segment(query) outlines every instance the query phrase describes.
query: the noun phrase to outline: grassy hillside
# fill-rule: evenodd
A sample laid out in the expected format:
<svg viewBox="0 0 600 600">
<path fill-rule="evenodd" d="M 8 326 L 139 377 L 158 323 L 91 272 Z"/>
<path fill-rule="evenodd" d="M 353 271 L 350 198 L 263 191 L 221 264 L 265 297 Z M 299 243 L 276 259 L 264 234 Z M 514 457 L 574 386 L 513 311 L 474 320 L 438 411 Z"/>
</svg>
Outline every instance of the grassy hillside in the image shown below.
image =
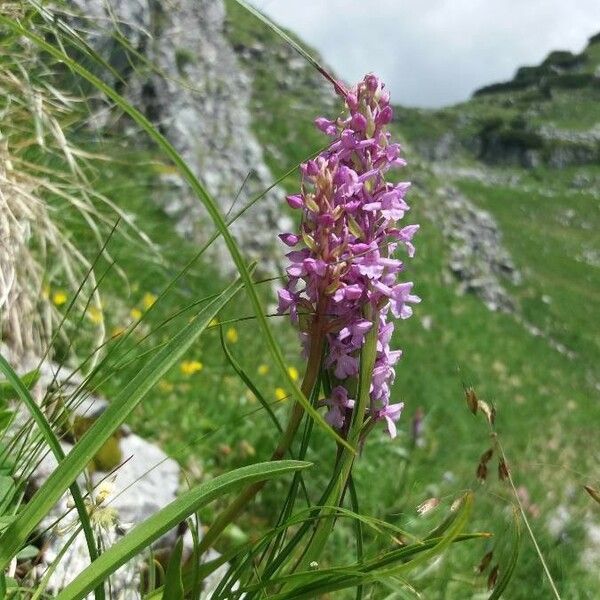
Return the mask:
<svg viewBox="0 0 600 600">
<path fill-rule="evenodd" d="M 596 433 L 600 415 L 600 324 L 600 250 L 597 233 L 600 222 L 600 168 L 593 160 L 593 138 L 544 133 L 544 128 L 584 134 L 600 126 L 600 88 L 592 82 L 600 60 L 600 43 L 595 43 L 567 74 L 589 75 L 592 79 L 550 80 L 530 74 L 529 82 L 483 92 L 464 104 L 433 112 L 398 107 L 394 127 L 412 161 L 401 177 L 414 181 L 411 221 L 421 223 L 416 257 L 408 273 L 423 300 L 414 318 L 398 326 L 395 343 L 404 349 L 393 397 L 406 403 L 398 440 L 391 442 L 382 432 L 371 436 L 356 470 L 356 484 L 362 510 L 410 532 L 422 531 L 443 513 L 418 518 L 416 506 L 434 496 L 448 505 L 461 489 L 477 489 L 476 515 L 470 527 L 493 532 L 498 540 L 455 547 L 447 559 L 423 573 L 419 583 L 429 598 L 466 598 L 483 592 L 487 578 L 472 569 L 493 546 L 502 571 L 506 562 L 512 492 L 492 472 L 484 484 L 475 477 L 479 457 L 491 444 L 486 423 L 467 412 L 462 387 L 469 384 L 497 410 L 497 426 L 522 502 L 564 599 L 594 598 L 600 585 L 596 569 L 600 548 L 593 542 L 591 529 L 599 527 L 599 512 L 582 490 L 583 483 L 599 483 L 600 444 Z M 157 253 L 116 233 L 108 246 L 116 265 L 101 259 L 97 270 L 122 268 L 124 278 L 104 276 L 100 287 L 111 300 L 105 311 L 106 328 L 114 334 L 112 361 L 122 362 L 121 375 L 100 385 L 108 397 L 135 371 L 138 363 L 128 361 L 136 352 L 140 358 L 192 314 L 189 307 L 226 285 L 218 268 L 201 256 L 124 342 L 119 331 L 139 319 L 178 272 L 196 255 L 197 247 L 178 237 L 172 223 L 148 198 L 157 191 L 164 167 L 154 153 L 137 154 L 121 147 L 119 161 L 109 165 L 97 188 L 133 215 L 161 252 Z M 270 453 L 274 441 L 268 418 L 254 397 L 243 389 L 221 352 L 217 326 L 137 409 L 131 424 L 141 434 L 158 440 L 189 469 L 190 479 L 203 478 Z M 232 2 L 228 4 L 228 35 L 253 78 L 253 127 L 273 173 L 283 173 L 327 142 L 312 126 L 314 116 L 335 113 L 335 104 L 316 74 L 270 32 Z M 505 246 L 523 277 L 520 285 L 499 278 L 516 305 L 513 312 L 493 312 L 474 294 L 461 295 L 449 269 L 450 245 L 440 226 L 438 189 L 450 185 L 495 218 Z M 221 317 L 228 346 L 278 414 L 285 413 L 287 391 L 270 366 L 243 296 Z M 525 600 L 550 598 L 550 590 L 529 539 L 524 537 L 517 573 L 506 597 Z M 275 483 L 266 489 L 240 529 L 230 531 L 231 540 L 253 535 L 257 525 L 270 520 L 279 489 Z M 326 480 L 336 448 L 327 439 L 308 453 L 321 469 L 311 476 Z M 276 331 L 284 343 L 290 368 L 301 369 L 296 338 L 285 321 Z M 333 540 L 331 552 L 353 559 L 354 553 L 343 525 Z M 93 258 L 96 250 L 73 214 L 73 230 Z M 555 143 L 570 148 L 564 165 L 553 165 Z M 282 183 L 291 192 L 299 183 L 293 175 Z M 271 283 L 264 284 L 264 298 L 272 297 Z M 422 430 L 415 439 L 414 423 L 422 420 Z M 117 138 L 98 151 L 114 150 Z M 208 510 L 202 515 L 208 523 L 214 513 Z"/>
<path fill-rule="evenodd" d="M 414 521 L 414 506 L 429 496 L 443 496 L 468 485 L 479 488 L 480 526 L 502 533 L 508 489 L 491 481 L 480 488 L 475 480 L 475 466 L 487 444 L 485 428 L 464 409 L 461 384 L 471 384 L 498 409 L 498 429 L 541 546 L 564 597 L 583 598 L 600 585 L 597 575 L 582 566 L 581 552 L 594 552 L 591 527 L 598 527 L 598 517 L 580 485 L 597 479 L 600 445 L 594 432 L 600 415 L 599 337 L 600 279 L 597 232 L 600 216 L 600 167 L 584 157 L 583 164 L 546 165 L 557 145 L 573 146 L 589 144 L 575 136 L 600 127 L 600 88 L 596 74 L 600 62 L 600 42 L 591 43 L 576 66 L 556 72 L 550 82 L 535 80 L 529 86 L 477 94 L 471 101 L 439 111 L 397 108 L 395 122 L 398 136 L 406 142 L 411 163 L 402 177 L 415 181 L 412 220 L 422 223 L 416 260 L 410 266 L 410 275 L 423 299 L 415 318 L 398 327 L 397 343 L 405 349 L 395 390 L 398 399 L 406 401 L 403 442 L 371 441 L 361 461 L 359 485 L 362 502 L 369 510 L 405 525 Z M 517 307 L 513 315 L 490 312 L 475 296 L 457 296 L 457 282 L 448 279 L 448 247 L 435 220 L 436 190 L 451 182 L 475 205 L 490 212 L 501 230 L 504 244 L 523 276 L 520 286 L 503 281 Z M 263 115 L 297 124 L 307 113 L 295 114 L 296 94 L 303 92 L 302 79 L 289 91 L 280 83 L 289 73 L 271 67 L 283 51 L 281 44 L 246 15 L 231 6 L 232 40 L 249 47 L 261 41 L 267 46 L 261 61 L 245 60 L 245 64 L 258 77 L 255 92 L 257 134 L 269 137 L 268 145 L 286 148 L 285 139 L 264 126 Z M 512 598 L 548 598 L 550 593 L 540 566 L 527 539 L 515 582 L 508 596 Z M 478 549 L 471 549 L 459 559 L 455 585 L 466 584 L 448 597 L 462 597 L 473 584 L 470 565 L 476 563 Z M 421 409 L 426 414 L 423 444 L 410 454 L 410 422 Z M 294 150 L 288 161 L 314 150 L 318 142 L 308 133 L 294 136 Z M 539 153 L 535 168 L 524 168 L 520 156 L 530 148 Z M 487 130 L 499 136 L 498 149 L 486 152 L 484 144 Z M 564 131 L 563 139 L 542 138 L 543 129 Z M 317 97 L 309 103 L 313 115 L 321 114 L 324 105 Z M 558 513 L 569 515 L 557 525 Z M 276 96 L 263 91 L 278 89 Z M 573 74 L 585 75 L 580 82 Z"/>
</svg>

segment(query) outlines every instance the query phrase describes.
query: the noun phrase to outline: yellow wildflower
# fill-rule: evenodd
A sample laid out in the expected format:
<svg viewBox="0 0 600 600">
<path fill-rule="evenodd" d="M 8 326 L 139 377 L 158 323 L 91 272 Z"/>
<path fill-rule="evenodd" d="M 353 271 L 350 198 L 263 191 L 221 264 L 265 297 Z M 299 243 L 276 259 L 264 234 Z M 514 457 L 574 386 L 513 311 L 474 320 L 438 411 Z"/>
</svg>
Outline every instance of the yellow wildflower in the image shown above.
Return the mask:
<svg viewBox="0 0 600 600">
<path fill-rule="evenodd" d="M 295 367 L 291 366 L 289 367 L 288 368 L 288 373 L 293 381 L 297 381 L 299 376 L 299 372 L 298 371 Z"/>
<path fill-rule="evenodd" d="M 275 389 L 275 396 L 278 401 L 282 401 L 287 398 L 288 395 L 285 389 L 279 387 Z"/>
<path fill-rule="evenodd" d="M 242 456 L 247 457 L 254 457 L 256 454 L 256 449 L 246 440 L 242 440 L 239 444 L 239 449 Z"/>
<path fill-rule="evenodd" d="M 139 308 L 135 307 L 131 309 L 130 314 L 131 318 L 137 321 L 138 320 L 142 317 L 142 312 Z"/>
<path fill-rule="evenodd" d="M 52 299 L 53 303 L 57 306 L 60 306 L 66 303 L 68 298 L 66 292 L 60 290 L 53 293 Z"/>
<path fill-rule="evenodd" d="M 95 501 L 97 505 L 103 504 L 114 492 L 114 478 L 103 480 L 95 490 Z"/>
<path fill-rule="evenodd" d="M 152 307 L 155 302 L 156 302 L 157 298 L 154 294 L 148 292 L 146 293 L 145 293 L 142 299 L 142 303 L 145 309 L 147 310 Z"/>
<path fill-rule="evenodd" d="M 164 392 L 169 392 L 173 391 L 174 387 L 174 384 L 165 379 L 161 379 L 160 381 L 159 379 L 158 385 L 159 389 Z"/>
<path fill-rule="evenodd" d="M 110 506 L 98 506 L 90 513 L 90 521 L 92 525 L 97 532 L 108 532 L 118 525 L 118 513 L 116 509 Z"/>
<path fill-rule="evenodd" d="M 258 367 L 257 371 L 259 375 L 264 376 L 269 372 L 269 366 L 266 364 L 262 364 Z"/>
<path fill-rule="evenodd" d="M 96 306 L 90 306 L 87 313 L 88 318 L 92 321 L 92 323 L 96 325 L 100 325 L 103 321 L 103 313 L 101 309 Z"/>
<path fill-rule="evenodd" d="M 180 365 L 180 370 L 182 374 L 186 376 L 190 376 L 202 370 L 203 368 L 203 363 L 199 361 L 195 360 L 184 360 Z"/>
<path fill-rule="evenodd" d="M 232 327 L 227 330 L 226 334 L 226 338 L 228 342 L 232 343 L 236 343 L 238 340 L 238 334 L 237 330 L 233 327 Z"/>
</svg>

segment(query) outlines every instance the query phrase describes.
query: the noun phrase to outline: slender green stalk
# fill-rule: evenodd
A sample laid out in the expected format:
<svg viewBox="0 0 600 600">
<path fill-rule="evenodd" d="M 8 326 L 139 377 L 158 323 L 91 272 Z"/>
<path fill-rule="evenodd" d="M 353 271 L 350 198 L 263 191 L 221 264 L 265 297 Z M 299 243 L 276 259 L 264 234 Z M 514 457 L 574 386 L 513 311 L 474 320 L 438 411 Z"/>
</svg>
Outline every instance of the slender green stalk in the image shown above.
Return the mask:
<svg viewBox="0 0 600 600">
<path fill-rule="evenodd" d="M 554 597 L 558 600 L 561 600 L 561 597 L 548 566 L 531 527 L 525 510 L 521 501 L 520 496 L 513 481 L 510 469 L 507 469 L 507 478 L 518 506 L 522 518 L 537 555 L 540 561 L 545 574 L 547 578 Z M 507 462 L 503 447 L 497 435 L 493 432 L 494 441 L 499 453 L 504 461 Z"/>
<path fill-rule="evenodd" d="M 259 401 L 262 406 L 279 432 L 282 433 L 282 427 L 277 418 L 274 411 L 253 382 L 233 355 L 227 345 L 224 338 L 222 322 L 219 331 L 221 346 L 226 357 L 231 366 L 240 378 Z"/>
<path fill-rule="evenodd" d="M 363 528 L 362 522 L 357 518 L 355 521 L 355 529 L 357 561 L 358 564 L 362 563 L 364 551 Z M 356 513 L 360 514 L 357 492 L 356 491 L 352 474 L 349 479 L 348 486 L 350 494 L 350 499 L 352 510 Z M 355 600 L 362 600 L 364 593 L 364 587 L 361 585 L 357 586 Z"/>
<path fill-rule="evenodd" d="M 71 545 L 75 541 L 81 530 L 81 528 L 77 528 L 65 543 L 51 565 L 49 565 L 46 572 L 41 580 L 36 585 L 36 589 L 30 600 L 39 600 L 45 592 L 51 577 Z M 101 585 L 102 589 L 104 591 L 103 585 Z"/>
<path fill-rule="evenodd" d="M 512 549 L 509 560 L 502 570 L 501 576 L 498 582 L 495 584 L 493 592 L 487 600 L 498 600 L 501 598 L 513 575 L 518 562 L 521 538 L 521 526 L 520 515 L 516 507 L 513 505 L 513 511 L 514 531 Z"/>
</svg>

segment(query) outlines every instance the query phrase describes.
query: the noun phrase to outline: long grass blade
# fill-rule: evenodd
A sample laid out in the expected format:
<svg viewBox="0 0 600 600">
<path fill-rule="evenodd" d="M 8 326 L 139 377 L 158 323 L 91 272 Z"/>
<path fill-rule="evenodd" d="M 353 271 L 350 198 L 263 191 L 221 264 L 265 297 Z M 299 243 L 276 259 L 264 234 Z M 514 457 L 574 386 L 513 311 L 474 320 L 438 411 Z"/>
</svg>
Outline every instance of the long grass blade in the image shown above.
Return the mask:
<svg viewBox="0 0 600 600">
<path fill-rule="evenodd" d="M 312 56 L 297 42 L 271 20 L 255 8 L 243 0 L 234 0 L 240 5 L 280 37 L 305 59 L 311 65 L 328 81 L 333 85 L 335 90 L 342 95 L 346 95 L 346 91 L 340 83 Z"/>
<path fill-rule="evenodd" d="M 183 494 L 170 504 L 136 527 L 121 540 L 103 553 L 96 562 L 88 567 L 57 596 L 57 600 L 79 600 L 114 571 L 158 538 L 206 504 L 238 488 L 257 481 L 261 481 L 309 467 L 311 463 L 291 460 L 260 463 L 240 468 L 203 483 Z"/>
<path fill-rule="evenodd" d="M 252 591 L 264 589 L 266 586 L 284 582 L 297 584 L 294 588 L 269 596 L 269 600 L 277 600 L 321 597 L 328 592 L 352 588 L 382 580 L 393 575 L 389 570 L 389 565 L 396 565 L 405 569 L 414 568 L 414 562 L 424 554 L 436 549 L 435 556 L 439 553 L 440 544 L 445 543 L 445 538 L 433 538 L 427 541 L 410 545 L 384 554 L 363 564 L 356 564 L 315 571 L 305 571 L 283 576 L 268 582 L 262 582 L 239 590 L 239 595 Z M 464 533 L 456 536 L 449 540 L 449 544 L 478 539 L 483 535 L 479 533 Z M 432 560 L 430 554 L 425 560 Z"/>
<path fill-rule="evenodd" d="M 355 522 L 356 549 L 357 557 L 357 562 L 360 563 L 363 561 L 364 547 L 363 529 L 362 522 L 358 518 Z M 360 514 L 360 510 L 359 506 L 358 497 L 353 477 L 350 475 L 349 482 L 349 490 L 350 502 L 353 512 Z M 356 591 L 356 600 L 362 600 L 364 593 L 364 586 L 358 585 Z"/>
<path fill-rule="evenodd" d="M 260 391 L 247 374 L 233 355 L 227 345 L 223 333 L 222 325 L 219 330 L 221 345 L 226 358 L 236 373 L 258 400 L 265 410 L 278 431 L 281 433 L 283 429 L 269 402 L 264 397 Z"/>
<path fill-rule="evenodd" d="M 165 576 L 165 580 L 163 598 L 170 600 L 183 600 L 184 596 L 184 590 L 182 576 L 182 566 L 183 538 L 180 537 L 177 542 L 175 548 L 171 554 Z"/>
</svg>

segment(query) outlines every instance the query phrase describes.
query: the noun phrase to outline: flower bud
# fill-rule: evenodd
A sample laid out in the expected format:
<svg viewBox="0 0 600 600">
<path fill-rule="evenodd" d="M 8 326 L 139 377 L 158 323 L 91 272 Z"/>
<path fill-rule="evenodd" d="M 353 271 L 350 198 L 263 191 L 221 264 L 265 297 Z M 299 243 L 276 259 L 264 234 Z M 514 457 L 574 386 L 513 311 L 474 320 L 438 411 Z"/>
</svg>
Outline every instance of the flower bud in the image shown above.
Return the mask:
<svg viewBox="0 0 600 600">
<path fill-rule="evenodd" d="M 352 118 L 352 127 L 357 131 L 365 131 L 367 124 L 367 120 L 363 114 L 359 113 L 355 113 Z"/>
<path fill-rule="evenodd" d="M 337 128 L 334 122 L 322 117 L 318 117 L 320 118 L 315 119 L 315 123 L 316 127 L 328 135 L 333 136 L 337 135 Z"/>
<path fill-rule="evenodd" d="M 297 244 L 300 238 L 298 235 L 290 233 L 283 233 L 278 236 L 282 241 L 282 242 L 288 246 L 293 247 Z"/>
<path fill-rule="evenodd" d="M 301 208 L 303 205 L 303 199 L 301 195 L 290 195 L 286 197 L 286 199 L 288 204 L 291 208 L 296 209 Z"/>
<path fill-rule="evenodd" d="M 379 126 L 385 125 L 391 122 L 393 117 L 393 109 L 388 105 L 380 111 L 377 115 L 375 119 L 376 124 Z"/>
</svg>

